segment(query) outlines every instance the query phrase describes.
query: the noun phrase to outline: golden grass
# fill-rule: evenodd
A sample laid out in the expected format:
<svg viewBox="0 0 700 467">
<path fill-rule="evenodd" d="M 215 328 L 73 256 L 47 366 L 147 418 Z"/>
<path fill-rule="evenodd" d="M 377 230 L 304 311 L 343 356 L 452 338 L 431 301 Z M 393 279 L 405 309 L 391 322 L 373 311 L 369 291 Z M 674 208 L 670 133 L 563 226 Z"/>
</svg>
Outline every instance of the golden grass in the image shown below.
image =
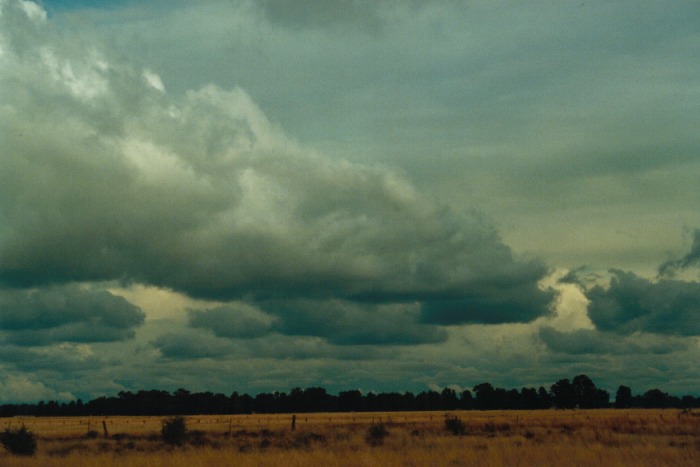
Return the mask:
<svg viewBox="0 0 700 467">
<path fill-rule="evenodd" d="M 453 436 L 444 427 L 444 412 L 312 414 L 297 414 L 297 431 L 291 432 L 291 415 L 187 416 L 187 427 L 194 435 L 190 443 L 182 447 L 169 447 L 161 441 L 160 430 L 163 417 L 26 418 L 0 419 L 0 428 L 25 426 L 38 436 L 38 453 L 32 458 L 14 457 L 0 448 L 0 465 L 11 467 L 20 466 L 183 466 L 190 467 L 220 465 L 253 466 L 434 466 L 457 465 L 512 466 L 696 466 L 700 457 L 700 412 L 684 413 L 677 410 L 592 410 L 548 411 L 489 411 L 449 412 L 460 418 L 466 426 L 465 436 Z M 382 445 L 372 446 L 366 440 L 368 428 L 373 424 L 383 423 L 389 432 Z M 106 423 L 109 436 L 104 438 L 102 420 Z M 87 437 L 88 430 L 97 432 L 98 437 Z"/>
</svg>

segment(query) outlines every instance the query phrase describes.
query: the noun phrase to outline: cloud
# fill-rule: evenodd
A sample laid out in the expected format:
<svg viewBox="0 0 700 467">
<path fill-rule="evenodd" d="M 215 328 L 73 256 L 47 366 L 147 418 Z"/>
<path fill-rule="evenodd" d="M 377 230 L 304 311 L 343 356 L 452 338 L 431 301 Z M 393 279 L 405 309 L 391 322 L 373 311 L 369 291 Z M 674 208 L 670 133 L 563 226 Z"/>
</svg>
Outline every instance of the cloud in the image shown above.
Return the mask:
<svg viewBox="0 0 700 467">
<path fill-rule="evenodd" d="M 482 289 L 466 297 L 450 298 L 443 298 L 425 301 L 421 311 L 421 321 L 428 323 L 446 324 L 481 323 L 493 324 L 511 322 L 528 322 L 542 316 L 551 316 L 553 312 L 552 300 L 557 293 L 552 289 L 543 290 L 535 284 L 523 282 L 519 284 L 488 284 Z"/>
<path fill-rule="evenodd" d="M 676 272 L 694 265 L 700 265 L 700 229 L 695 229 L 693 236 L 693 242 L 690 251 L 681 258 L 664 262 L 660 265 L 658 270 L 660 276 L 664 276 L 673 277 Z"/>
<path fill-rule="evenodd" d="M 222 359 L 231 354 L 234 348 L 232 344 L 224 339 L 217 339 L 207 333 L 181 333 L 164 333 L 157 337 L 151 344 L 161 352 L 163 357 L 171 359 L 190 359 L 213 358 Z"/>
<path fill-rule="evenodd" d="M 338 345 L 411 345 L 442 342 L 447 338 L 446 331 L 436 326 L 419 323 L 420 308 L 417 303 L 399 304 L 378 304 L 356 303 L 340 300 L 293 300 L 289 301 L 266 302 L 261 304 L 264 310 L 277 317 L 279 321 L 275 328 L 278 332 L 288 335 L 318 336 L 327 339 L 330 343 Z"/>
<path fill-rule="evenodd" d="M 562 332 L 550 327 L 542 327 L 539 332 L 539 336 L 549 349 L 557 353 L 576 355 L 612 355 L 669 354 L 687 349 L 689 344 L 684 339 L 648 334 L 640 335 L 639 333 L 620 338 L 620 334 L 587 329 L 581 329 L 568 332 Z"/>
<path fill-rule="evenodd" d="M 3 357 L 3 363 L 13 369 L 25 372 L 36 372 L 42 374 L 84 374 L 98 370 L 106 365 L 112 365 L 116 363 L 113 359 L 100 358 L 90 344 L 78 343 L 68 343 L 48 344 L 43 342 L 41 346 L 29 347 L 25 344 L 17 345 L 12 344 L 0 346 Z"/>
<path fill-rule="evenodd" d="M 666 279 L 661 279 L 656 283 L 632 273 L 619 270 L 611 270 L 612 277 L 608 288 L 598 285 L 586 291 L 586 296 L 590 300 L 589 315 L 598 330 L 626 334 L 641 332 L 685 336 L 693 336 L 700 335 L 700 283 Z"/>
<path fill-rule="evenodd" d="M 199 329 L 183 329 L 178 331 L 163 333 L 151 342 L 151 346 L 159 351 L 161 356 L 168 360 L 193 361 L 208 359 L 223 362 L 237 362 L 241 360 L 260 359 L 268 363 L 276 361 L 317 360 L 329 361 L 368 361 L 394 357 L 398 354 L 394 350 L 368 345 L 334 345 L 324 338 L 315 336 L 293 336 L 276 333 L 266 337 L 237 340 L 215 336 L 212 332 Z"/>
<path fill-rule="evenodd" d="M 57 392 L 48 387 L 40 381 L 34 380 L 26 375 L 19 375 L 0 371 L 0 402 L 16 403 L 17 401 L 35 403 L 40 400 L 57 400 L 66 401 L 75 399 L 73 394 L 66 392 Z"/>
<path fill-rule="evenodd" d="M 226 305 L 201 311 L 189 310 L 189 322 L 192 327 L 208 329 L 213 332 L 216 336 L 230 338 L 252 338 L 265 336 L 270 333 L 275 323 L 275 319 L 252 306 L 242 303 L 232 305 Z"/>
<path fill-rule="evenodd" d="M 59 342 L 103 342 L 124 340 L 133 337 L 135 328 L 144 322 L 144 312 L 124 299 L 105 291 L 86 290 L 77 285 L 66 285 L 40 289 L 18 290 L 6 289 L 0 290 L 0 334 L 5 341 L 21 345 L 44 345 Z"/>
<path fill-rule="evenodd" d="M 539 261 L 518 259 L 491 225 L 477 212 L 443 207 L 424 194 L 397 170 L 331 158 L 299 145 L 277 128 L 242 89 L 224 90 L 211 84 L 181 96 L 170 96 L 152 71 L 136 69 L 98 46 L 65 39 L 50 26 L 40 27 L 10 2 L 0 17 L 5 32 L 0 83 L 3 87 L 3 105 L 0 111 L 0 280 L 10 287 L 36 287 L 67 282 L 117 280 L 169 288 L 199 298 L 226 300 L 330 299 L 371 303 L 422 303 L 422 321 L 432 323 L 527 321 L 548 313 L 553 293 L 536 287 L 549 268 Z M 35 34 L 24 34 L 30 22 Z"/>
</svg>

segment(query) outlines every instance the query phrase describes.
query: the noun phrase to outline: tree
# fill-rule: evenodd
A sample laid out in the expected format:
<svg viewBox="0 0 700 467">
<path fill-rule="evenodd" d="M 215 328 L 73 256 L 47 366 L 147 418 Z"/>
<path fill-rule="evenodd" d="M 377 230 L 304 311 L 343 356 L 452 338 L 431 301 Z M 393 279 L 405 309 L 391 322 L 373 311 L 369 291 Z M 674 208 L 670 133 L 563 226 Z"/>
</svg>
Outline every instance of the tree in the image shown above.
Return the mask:
<svg viewBox="0 0 700 467">
<path fill-rule="evenodd" d="M 581 408 L 591 408 L 594 404 L 596 387 L 592 380 L 587 375 L 579 375 L 574 377 L 571 383 L 573 388 L 575 405 Z"/>
<path fill-rule="evenodd" d="M 552 404 L 551 396 L 547 390 L 542 386 L 540 386 L 537 392 L 538 403 L 538 407 L 543 409 L 547 408 L 551 408 Z"/>
<path fill-rule="evenodd" d="M 574 408 L 576 405 L 576 395 L 574 387 L 568 379 L 561 379 L 552 385 L 550 390 L 553 404 L 560 409 Z"/>
<path fill-rule="evenodd" d="M 632 402 L 633 400 L 631 388 L 623 385 L 620 385 L 617 390 L 616 394 L 615 405 L 616 408 L 628 408 L 632 406 Z"/>
<path fill-rule="evenodd" d="M 442 402 L 444 410 L 454 410 L 458 408 L 459 403 L 456 392 L 455 390 L 447 387 L 445 387 L 441 393 Z"/>
<path fill-rule="evenodd" d="M 473 389 L 476 396 L 476 402 L 475 404 L 477 409 L 484 410 L 494 409 L 497 408 L 495 399 L 496 397 L 496 393 L 494 387 L 489 383 L 481 383 L 474 387 Z"/>
<path fill-rule="evenodd" d="M 603 408 L 609 406 L 609 394 L 604 390 L 597 388 L 591 379 L 585 375 L 578 375 L 572 380 L 572 384 L 575 396 L 575 403 L 580 408 Z"/>
<path fill-rule="evenodd" d="M 338 406 L 339 410 L 346 412 L 358 411 L 362 410 L 362 393 L 358 390 L 350 390 L 348 391 L 344 391 L 339 393 L 338 398 Z"/>
<path fill-rule="evenodd" d="M 540 404 L 538 398 L 537 390 L 533 388 L 527 388 L 523 387 L 520 392 L 519 397 L 519 408 L 526 409 L 538 409 Z"/>
<path fill-rule="evenodd" d="M 473 399 L 471 391 L 467 390 L 465 390 L 461 393 L 460 400 L 460 408 L 464 410 L 468 410 L 473 408 Z"/>
</svg>

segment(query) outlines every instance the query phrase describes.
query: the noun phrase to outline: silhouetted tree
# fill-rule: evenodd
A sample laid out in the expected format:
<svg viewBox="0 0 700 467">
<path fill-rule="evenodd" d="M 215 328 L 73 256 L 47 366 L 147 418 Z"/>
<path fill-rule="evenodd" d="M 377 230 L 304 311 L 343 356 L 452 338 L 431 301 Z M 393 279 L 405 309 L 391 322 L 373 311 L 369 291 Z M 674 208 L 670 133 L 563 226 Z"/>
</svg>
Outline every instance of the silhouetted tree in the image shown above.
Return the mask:
<svg viewBox="0 0 700 467">
<path fill-rule="evenodd" d="M 539 408 L 543 409 L 552 407 L 552 401 L 550 393 L 542 386 L 540 386 L 537 393 L 538 396 Z"/>
<path fill-rule="evenodd" d="M 441 391 L 442 407 L 443 410 L 453 410 L 457 409 L 459 405 L 459 401 L 455 390 L 447 387 L 446 387 Z"/>
<path fill-rule="evenodd" d="M 543 387 L 537 388 L 507 389 L 495 387 L 486 382 L 474 386 L 473 391 L 466 390 L 458 394 L 451 388 L 445 388 L 441 392 L 425 391 L 415 395 L 411 392 L 369 393 L 364 395 L 358 390 L 344 391 L 335 396 L 327 393 L 324 388 L 314 387 L 306 389 L 295 388 L 288 394 L 281 392 L 259 394 L 254 398 L 247 394 L 233 393 L 229 396 L 207 392 L 193 393 L 181 388 L 171 394 L 161 390 L 120 391 L 116 397 L 99 397 L 86 403 L 81 400 L 60 403 L 56 401 L 41 401 L 36 404 L 0 404 L 0 417 L 20 416 L 129 415 L 243 414 L 248 414 L 254 411 L 262 413 L 285 413 L 331 411 L 388 411 L 478 409 L 484 410 L 501 409 L 543 409 L 555 406 L 559 408 L 596 408 L 609 406 L 610 396 L 607 391 L 596 387 L 592 380 L 585 375 L 578 375 L 571 380 L 561 379 L 551 386 L 549 392 Z M 635 397 L 627 386 L 620 386 L 616 394 L 615 407 L 694 408 L 700 406 L 700 398 L 692 396 L 676 397 L 655 388 Z"/>
<path fill-rule="evenodd" d="M 362 393 L 358 390 L 351 390 L 349 391 L 344 391 L 339 393 L 338 398 L 338 409 L 345 412 L 360 411 L 363 409 L 363 400 Z"/>
<path fill-rule="evenodd" d="M 460 408 L 464 410 L 469 410 L 474 408 L 474 404 L 473 397 L 471 391 L 467 390 L 465 390 L 461 393 L 460 398 Z"/>
<path fill-rule="evenodd" d="M 533 388 L 527 388 L 523 387 L 520 392 L 519 403 L 519 408 L 524 409 L 535 409 L 540 408 L 540 404 L 537 392 L 537 390 Z"/>
<path fill-rule="evenodd" d="M 496 405 L 496 393 L 494 387 L 489 383 L 482 383 L 477 385 L 473 388 L 475 395 L 475 407 L 480 410 L 488 410 L 497 408 Z"/>
<path fill-rule="evenodd" d="M 676 407 L 680 408 L 682 406 L 681 401 L 679 398 L 672 396 L 658 389 L 652 389 L 644 393 L 644 394 L 641 398 L 641 406 L 645 408 L 667 408 Z"/>
<path fill-rule="evenodd" d="M 425 391 L 420 393 L 416 397 L 416 406 L 417 410 L 440 410 L 441 408 L 442 399 L 440 393 L 433 391 Z"/>
<path fill-rule="evenodd" d="M 572 381 L 576 406 L 586 409 L 595 408 L 603 408 L 609 406 L 609 393 L 596 387 L 592 380 L 587 375 L 577 375 Z"/>
<path fill-rule="evenodd" d="M 616 408 L 628 408 L 632 406 L 633 399 L 632 394 L 631 388 L 623 385 L 620 385 L 617 390 L 616 394 L 615 405 Z"/>
<path fill-rule="evenodd" d="M 574 387 L 568 379 L 561 379 L 552 385 L 550 391 L 553 403 L 556 408 L 563 409 L 574 408 L 576 405 L 576 396 Z"/>
</svg>

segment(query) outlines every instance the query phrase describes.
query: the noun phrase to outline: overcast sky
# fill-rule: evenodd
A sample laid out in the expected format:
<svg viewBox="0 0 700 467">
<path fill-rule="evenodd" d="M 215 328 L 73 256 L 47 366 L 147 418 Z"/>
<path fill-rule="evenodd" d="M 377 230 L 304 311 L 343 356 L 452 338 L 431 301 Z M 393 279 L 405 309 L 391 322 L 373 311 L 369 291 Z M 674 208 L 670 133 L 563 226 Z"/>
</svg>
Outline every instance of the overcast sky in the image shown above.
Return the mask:
<svg viewBox="0 0 700 467">
<path fill-rule="evenodd" d="M 620 383 L 639 393 L 655 387 L 676 394 L 700 394 L 700 60 L 700 3 L 655 1 L 505 1 L 233 0 L 178 1 L 0 0 L 0 402 L 94 397 L 144 389 L 238 392 L 288 391 L 295 386 L 386 391 L 468 388 L 486 381 L 502 387 L 543 386 L 583 373 L 613 393 Z"/>
</svg>

